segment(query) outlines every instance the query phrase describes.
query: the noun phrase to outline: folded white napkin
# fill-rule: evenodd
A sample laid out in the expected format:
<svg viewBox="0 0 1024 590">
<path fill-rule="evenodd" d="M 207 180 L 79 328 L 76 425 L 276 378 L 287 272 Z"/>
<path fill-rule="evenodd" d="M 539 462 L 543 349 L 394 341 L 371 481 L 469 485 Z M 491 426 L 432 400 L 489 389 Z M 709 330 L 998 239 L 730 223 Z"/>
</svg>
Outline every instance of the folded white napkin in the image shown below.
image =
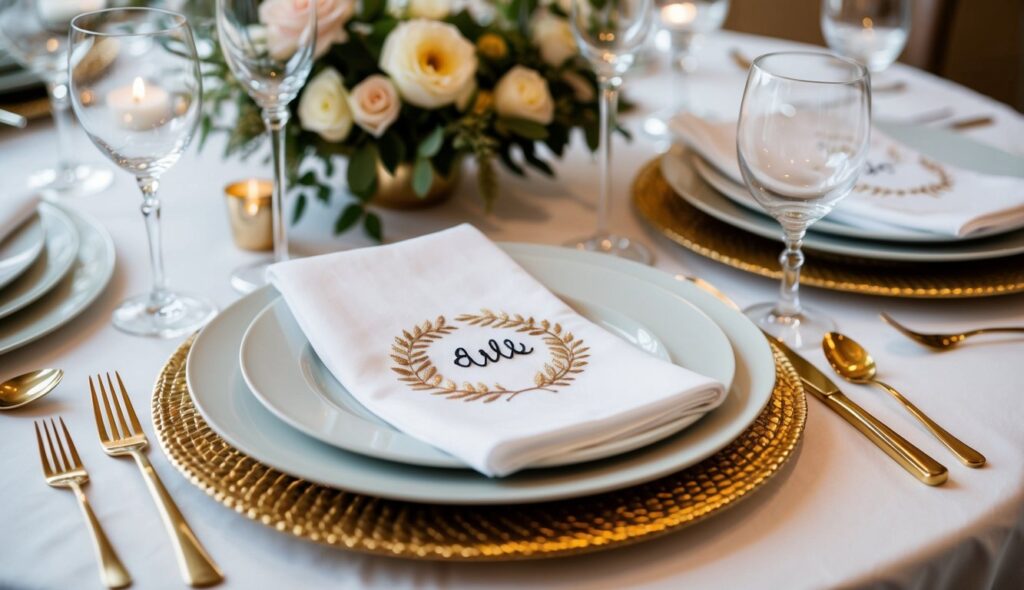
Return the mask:
<svg viewBox="0 0 1024 590">
<path fill-rule="evenodd" d="M 33 193 L 23 195 L 0 197 L 0 241 L 4 240 L 36 212 L 39 201 L 38 195 Z"/>
<path fill-rule="evenodd" d="M 313 347 L 327 367 L 365 407 L 401 431 L 452 454 L 487 476 L 504 476 L 551 456 L 620 437 L 625 433 L 663 422 L 665 415 L 704 414 L 719 405 L 726 395 L 720 383 L 649 355 L 581 317 L 539 283 L 471 225 L 461 225 L 448 230 L 394 244 L 278 263 L 269 269 L 268 278 L 280 292 Z"/>
<path fill-rule="evenodd" d="M 875 128 L 872 133 L 868 162 L 854 191 L 837 205 L 830 218 L 857 227 L 872 229 L 887 226 L 963 238 L 977 232 L 1015 229 L 1024 225 L 1024 178 L 982 174 L 935 161 L 896 141 Z M 691 114 L 684 114 L 673 118 L 672 127 L 675 134 L 712 165 L 738 183 L 743 184 L 736 153 L 736 122 L 711 122 Z"/>
</svg>

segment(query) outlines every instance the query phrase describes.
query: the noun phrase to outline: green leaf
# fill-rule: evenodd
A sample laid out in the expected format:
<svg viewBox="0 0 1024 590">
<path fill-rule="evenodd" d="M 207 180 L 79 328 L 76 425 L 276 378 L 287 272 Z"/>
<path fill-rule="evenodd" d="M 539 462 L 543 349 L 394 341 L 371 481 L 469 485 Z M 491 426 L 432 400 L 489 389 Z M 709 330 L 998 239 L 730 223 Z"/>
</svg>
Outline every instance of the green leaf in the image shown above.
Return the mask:
<svg viewBox="0 0 1024 590">
<path fill-rule="evenodd" d="M 361 20 L 371 22 L 376 19 L 378 15 L 382 12 L 385 6 L 385 0 L 361 0 L 361 4 L 359 13 Z"/>
<path fill-rule="evenodd" d="M 415 163 L 413 172 L 412 185 L 414 191 L 417 196 L 421 198 L 425 198 L 432 185 L 433 181 L 434 172 L 429 160 L 425 158 L 418 158 Z"/>
<path fill-rule="evenodd" d="M 316 197 L 320 202 L 325 203 L 329 203 L 332 192 L 330 186 L 326 185 L 319 185 L 316 192 Z"/>
<path fill-rule="evenodd" d="M 341 234 L 351 228 L 360 218 L 365 213 L 361 203 L 351 203 L 345 208 L 335 221 L 334 230 L 335 235 Z"/>
<path fill-rule="evenodd" d="M 368 236 L 378 242 L 383 240 L 381 219 L 376 214 L 368 212 L 363 220 L 363 227 Z"/>
<path fill-rule="evenodd" d="M 297 184 L 305 186 L 313 186 L 317 184 L 316 174 L 312 171 L 308 171 L 297 179 Z"/>
<path fill-rule="evenodd" d="M 297 223 L 301 218 L 305 210 L 307 202 L 306 194 L 300 194 L 297 198 L 293 209 L 292 222 L 293 225 Z"/>
<path fill-rule="evenodd" d="M 546 139 L 548 135 L 548 131 L 545 126 L 535 122 L 516 118 L 500 118 L 497 123 L 505 129 L 521 137 L 532 140 L 542 140 Z"/>
<path fill-rule="evenodd" d="M 349 189 L 363 200 L 369 198 L 375 190 L 376 184 L 376 171 L 377 153 L 373 143 L 367 143 L 356 151 L 349 160 L 347 174 Z"/>
<path fill-rule="evenodd" d="M 443 144 L 444 136 L 444 127 L 438 126 L 419 144 L 417 152 L 418 156 L 422 158 L 430 158 L 436 155 L 440 150 Z"/>
<path fill-rule="evenodd" d="M 201 152 L 203 148 L 213 125 L 212 117 L 208 115 L 203 115 L 200 126 L 200 132 L 198 148 Z"/>
<path fill-rule="evenodd" d="M 405 145 L 396 132 L 390 132 L 384 134 L 378 141 L 378 149 L 380 158 L 383 165 L 391 174 L 395 174 L 398 167 L 405 159 Z"/>
</svg>

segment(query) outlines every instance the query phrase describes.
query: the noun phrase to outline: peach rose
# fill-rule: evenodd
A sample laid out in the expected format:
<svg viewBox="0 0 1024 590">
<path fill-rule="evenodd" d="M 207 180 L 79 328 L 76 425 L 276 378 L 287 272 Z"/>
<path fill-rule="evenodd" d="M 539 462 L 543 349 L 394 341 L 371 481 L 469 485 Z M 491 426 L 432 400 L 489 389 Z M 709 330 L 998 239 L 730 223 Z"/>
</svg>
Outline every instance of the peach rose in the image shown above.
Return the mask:
<svg viewBox="0 0 1024 590">
<path fill-rule="evenodd" d="M 355 123 L 375 137 L 380 137 L 397 118 L 401 107 L 401 102 L 396 88 L 388 77 L 376 74 L 368 77 L 354 87 L 350 93 L 348 101 Z"/>
<path fill-rule="evenodd" d="M 266 28 L 267 41 L 270 54 L 277 60 L 286 60 L 294 54 L 306 27 L 310 0 L 268 0 L 259 6 L 259 18 Z M 352 18 L 355 8 L 355 0 L 315 0 L 316 4 L 317 25 L 314 58 L 319 58 L 335 43 L 345 42 L 348 38 L 344 25 Z"/>
</svg>

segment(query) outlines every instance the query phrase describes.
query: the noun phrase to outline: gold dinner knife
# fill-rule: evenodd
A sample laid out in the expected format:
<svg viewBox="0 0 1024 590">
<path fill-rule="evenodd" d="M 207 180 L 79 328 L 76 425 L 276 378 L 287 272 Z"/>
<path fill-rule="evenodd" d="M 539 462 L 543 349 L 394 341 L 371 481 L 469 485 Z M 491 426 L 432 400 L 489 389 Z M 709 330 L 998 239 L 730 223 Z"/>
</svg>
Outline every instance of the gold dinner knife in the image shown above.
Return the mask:
<svg viewBox="0 0 1024 590">
<path fill-rule="evenodd" d="M 795 368 L 807 390 L 828 407 L 849 423 L 916 478 L 927 485 L 936 486 L 943 484 L 948 478 L 948 469 L 898 434 L 851 400 L 822 372 L 779 340 L 766 333 L 766 337 L 780 348 Z"/>
</svg>

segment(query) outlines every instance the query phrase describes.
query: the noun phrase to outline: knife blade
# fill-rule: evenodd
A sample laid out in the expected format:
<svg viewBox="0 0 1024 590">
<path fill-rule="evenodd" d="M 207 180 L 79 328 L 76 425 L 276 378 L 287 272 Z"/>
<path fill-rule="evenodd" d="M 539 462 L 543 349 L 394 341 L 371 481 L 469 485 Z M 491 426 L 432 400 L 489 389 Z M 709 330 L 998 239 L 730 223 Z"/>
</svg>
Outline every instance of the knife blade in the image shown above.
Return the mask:
<svg viewBox="0 0 1024 590">
<path fill-rule="evenodd" d="M 948 478 L 948 472 L 944 466 L 901 436 L 847 397 L 829 377 L 782 342 L 766 332 L 766 337 L 784 353 L 799 375 L 807 390 L 828 407 L 849 423 L 916 478 L 927 485 L 935 486 L 943 484 Z"/>
</svg>

